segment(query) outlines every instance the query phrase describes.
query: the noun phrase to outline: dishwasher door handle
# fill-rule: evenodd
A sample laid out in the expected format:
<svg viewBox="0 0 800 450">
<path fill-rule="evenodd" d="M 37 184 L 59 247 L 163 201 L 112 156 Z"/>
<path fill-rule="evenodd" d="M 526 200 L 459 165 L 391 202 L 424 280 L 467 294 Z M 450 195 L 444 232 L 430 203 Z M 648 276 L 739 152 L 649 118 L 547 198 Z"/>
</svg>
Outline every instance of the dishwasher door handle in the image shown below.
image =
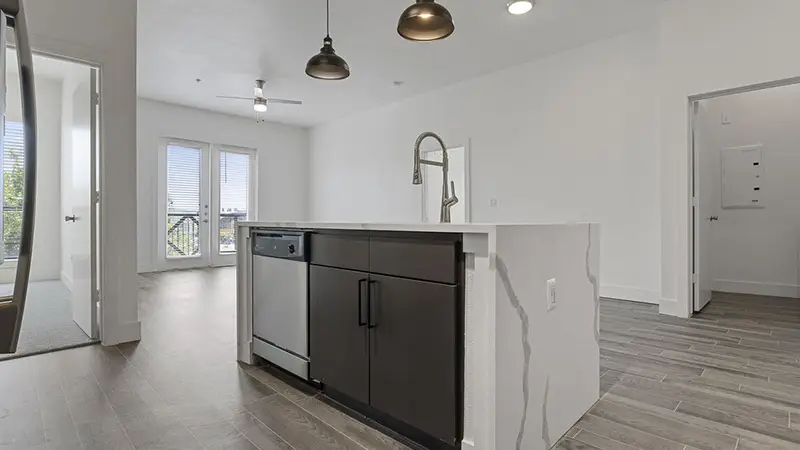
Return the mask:
<svg viewBox="0 0 800 450">
<path fill-rule="evenodd" d="M 368 316 L 368 308 L 365 308 L 364 305 L 365 297 L 369 297 L 369 293 L 365 294 L 365 288 L 367 285 L 368 279 L 361 279 L 358 283 L 358 303 L 359 327 L 367 325 L 368 319 L 366 316 Z"/>
</svg>

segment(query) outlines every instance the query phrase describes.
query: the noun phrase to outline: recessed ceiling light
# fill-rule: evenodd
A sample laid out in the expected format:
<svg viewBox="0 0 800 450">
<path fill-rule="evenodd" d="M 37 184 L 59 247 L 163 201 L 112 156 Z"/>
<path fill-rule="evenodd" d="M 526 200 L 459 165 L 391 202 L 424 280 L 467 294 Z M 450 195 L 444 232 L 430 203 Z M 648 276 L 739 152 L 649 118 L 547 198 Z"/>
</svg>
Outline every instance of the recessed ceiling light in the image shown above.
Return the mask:
<svg viewBox="0 0 800 450">
<path fill-rule="evenodd" d="M 532 10 L 535 2 L 534 0 L 512 0 L 507 3 L 507 8 L 509 13 L 516 15 L 520 15 L 525 14 Z"/>
</svg>

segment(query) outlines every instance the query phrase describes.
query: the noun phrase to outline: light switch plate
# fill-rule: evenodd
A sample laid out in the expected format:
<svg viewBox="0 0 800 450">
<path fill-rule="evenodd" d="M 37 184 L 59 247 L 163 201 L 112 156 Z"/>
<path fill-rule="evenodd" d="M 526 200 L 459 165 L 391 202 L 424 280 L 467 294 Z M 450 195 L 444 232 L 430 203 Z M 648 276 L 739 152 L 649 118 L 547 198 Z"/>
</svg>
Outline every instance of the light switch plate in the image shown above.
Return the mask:
<svg viewBox="0 0 800 450">
<path fill-rule="evenodd" d="M 551 311 L 556 308 L 556 279 L 549 279 L 547 282 L 547 296 L 546 294 L 547 302 L 547 312 Z"/>
</svg>

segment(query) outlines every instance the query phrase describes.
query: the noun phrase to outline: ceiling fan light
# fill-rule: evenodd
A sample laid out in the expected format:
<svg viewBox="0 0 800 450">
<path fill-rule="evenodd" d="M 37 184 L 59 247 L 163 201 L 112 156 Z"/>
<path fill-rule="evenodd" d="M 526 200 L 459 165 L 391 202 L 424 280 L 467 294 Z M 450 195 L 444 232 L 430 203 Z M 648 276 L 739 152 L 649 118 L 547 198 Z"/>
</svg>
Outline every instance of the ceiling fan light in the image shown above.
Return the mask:
<svg viewBox="0 0 800 450">
<path fill-rule="evenodd" d="M 258 98 L 254 100 L 254 109 L 255 111 L 260 113 L 267 112 L 268 108 L 267 104 L 267 100 Z"/>
<path fill-rule="evenodd" d="M 402 14 L 398 22 L 397 31 L 403 38 L 414 41 L 430 41 L 444 39 L 451 35 L 455 29 L 455 25 L 451 13 L 443 6 L 437 3 L 433 0 L 416 0 L 416 3 L 408 7 Z"/>
<path fill-rule="evenodd" d="M 520 15 L 525 14 L 532 10 L 535 2 L 534 0 L 512 0 L 507 3 L 508 12 L 514 15 Z"/>
<path fill-rule="evenodd" d="M 350 77 L 350 70 L 348 65 L 344 59 L 336 54 L 333 46 L 333 42 L 330 37 L 326 37 L 323 42 L 323 46 L 318 54 L 313 56 L 308 62 L 306 66 L 306 74 L 313 78 L 325 80 L 341 80 Z"/>
</svg>

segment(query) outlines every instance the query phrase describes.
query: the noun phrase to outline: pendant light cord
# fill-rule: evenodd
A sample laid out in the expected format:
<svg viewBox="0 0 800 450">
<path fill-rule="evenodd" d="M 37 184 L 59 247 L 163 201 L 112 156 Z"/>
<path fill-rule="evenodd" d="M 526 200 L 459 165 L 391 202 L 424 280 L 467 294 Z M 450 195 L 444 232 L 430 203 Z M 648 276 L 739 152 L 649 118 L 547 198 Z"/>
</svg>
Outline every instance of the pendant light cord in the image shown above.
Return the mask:
<svg viewBox="0 0 800 450">
<path fill-rule="evenodd" d="M 326 11 L 327 11 L 326 16 L 326 34 L 329 39 L 330 37 L 330 0 L 327 0 L 327 4 Z"/>
</svg>

